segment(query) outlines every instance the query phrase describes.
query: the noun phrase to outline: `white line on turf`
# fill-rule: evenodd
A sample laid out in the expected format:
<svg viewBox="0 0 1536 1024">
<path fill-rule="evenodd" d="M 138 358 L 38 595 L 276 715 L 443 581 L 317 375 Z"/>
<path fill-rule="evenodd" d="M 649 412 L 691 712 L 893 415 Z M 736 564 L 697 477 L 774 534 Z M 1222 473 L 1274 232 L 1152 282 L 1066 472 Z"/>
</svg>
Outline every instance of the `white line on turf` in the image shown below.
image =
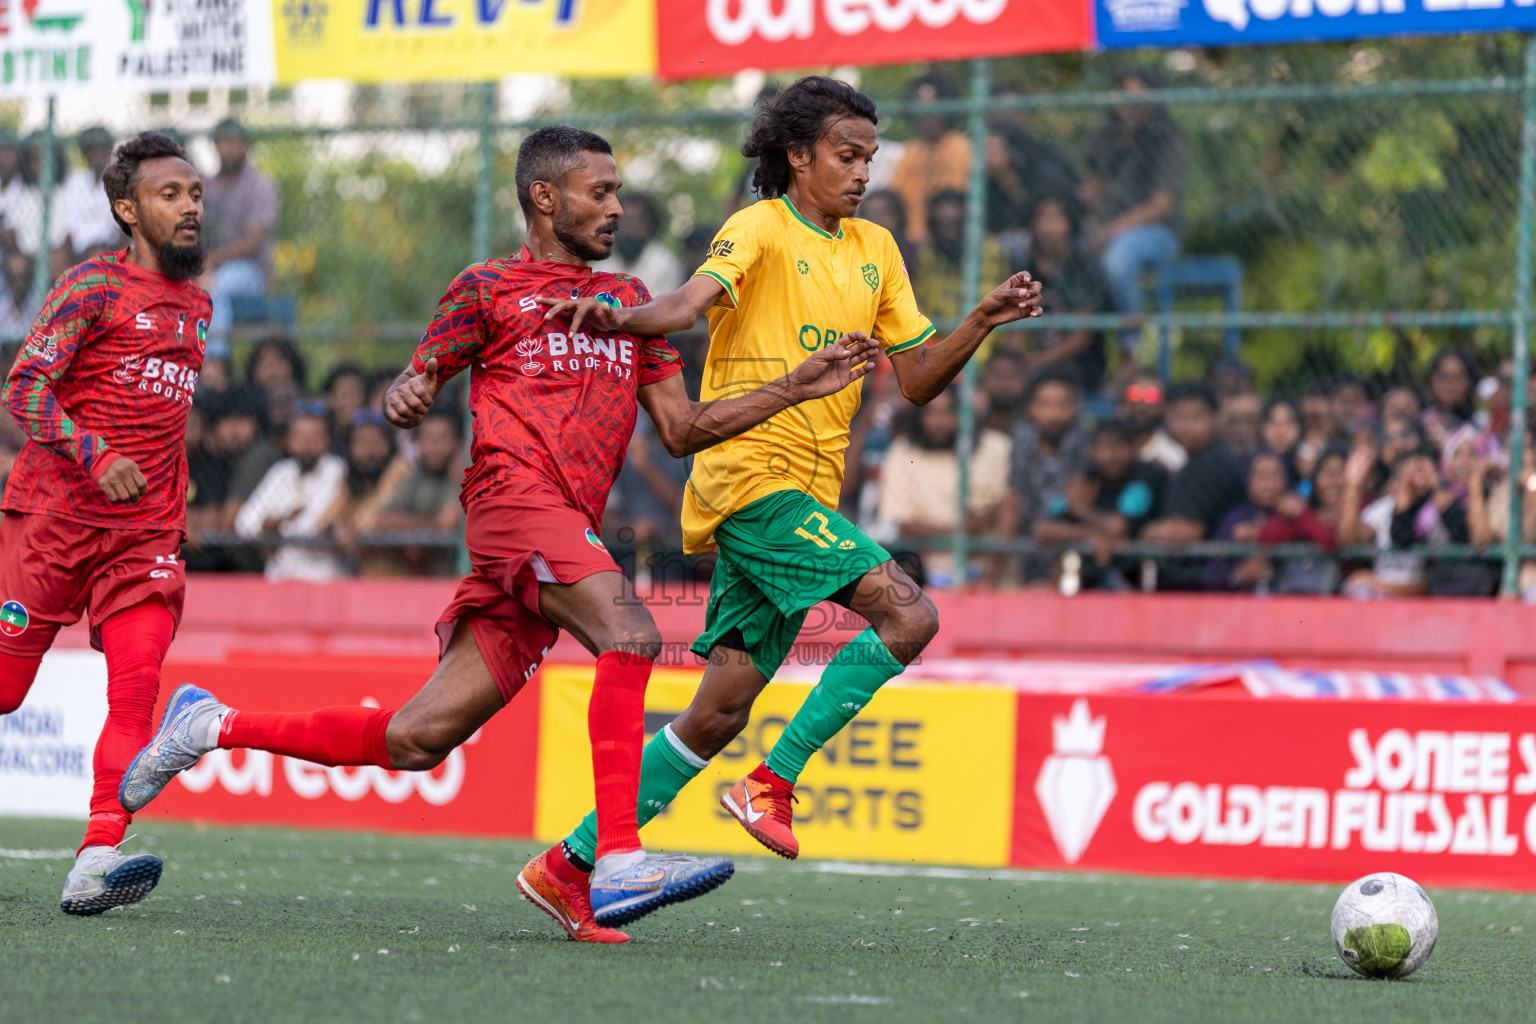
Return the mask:
<svg viewBox="0 0 1536 1024">
<path fill-rule="evenodd" d="M 1007 869 L 986 869 L 823 861 L 783 864 L 765 859 L 761 862 L 754 860 L 738 862 L 737 870 L 743 872 L 765 872 L 771 869 L 807 873 L 906 878 L 928 878 L 932 879 L 1021 882 L 1039 882 L 1100 885 L 1116 880 L 1104 875 L 1044 872 Z"/>
<path fill-rule="evenodd" d="M 75 859 L 75 852 L 67 849 L 16 849 L 0 848 L 0 859 L 24 860 Z"/>
</svg>

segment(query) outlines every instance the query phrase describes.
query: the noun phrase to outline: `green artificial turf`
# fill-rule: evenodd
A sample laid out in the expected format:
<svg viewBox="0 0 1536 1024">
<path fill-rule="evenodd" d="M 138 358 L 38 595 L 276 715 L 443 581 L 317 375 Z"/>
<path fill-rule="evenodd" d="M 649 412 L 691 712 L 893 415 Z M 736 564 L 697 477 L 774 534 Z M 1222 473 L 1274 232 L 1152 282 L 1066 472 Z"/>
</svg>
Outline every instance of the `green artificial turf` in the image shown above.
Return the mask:
<svg viewBox="0 0 1536 1024">
<path fill-rule="evenodd" d="M 547 918 L 516 896 L 515 874 L 535 848 L 516 843 L 262 829 L 208 829 L 143 822 L 129 848 L 163 856 L 166 874 L 148 901 L 92 918 L 68 918 L 56 908 L 79 823 L 0 818 L 0 1019 L 19 1022 L 362 1021 L 762 1022 L 999 1020 L 1032 1021 L 1527 1021 L 1536 1018 L 1536 897 L 1433 890 L 1441 921 L 1439 947 L 1419 974 L 1396 983 L 1359 980 L 1335 957 L 1327 930 L 1336 887 L 1232 883 L 742 859 L 736 877 L 717 892 L 633 924 L 629 946 L 599 947 L 569 943 Z"/>
</svg>

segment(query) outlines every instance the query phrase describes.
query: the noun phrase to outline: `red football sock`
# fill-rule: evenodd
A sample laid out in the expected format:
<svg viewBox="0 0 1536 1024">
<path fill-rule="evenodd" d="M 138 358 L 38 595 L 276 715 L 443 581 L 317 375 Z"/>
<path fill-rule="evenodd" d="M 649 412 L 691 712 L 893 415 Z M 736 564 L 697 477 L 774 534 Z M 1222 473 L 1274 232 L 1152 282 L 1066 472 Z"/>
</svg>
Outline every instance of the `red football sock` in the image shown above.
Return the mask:
<svg viewBox="0 0 1536 1024">
<path fill-rule="evenodd" d="M 102 623 L 100 631 L 108 669 L 108 716 L 94 752 L 93 764 L 95 781 L 90 805 L 91 817 L 81 848 L 98 845 L 114 846 L 121 842 L 132 817 L 118 802 L 118 788 L 128 762 L 151 740 L 153 712 L 161 678 L 161 666 L 174 632 L 174 618 L 161 602 L 149 601 L 113 615 Z"/>
<path fill-rule="evenodd" d="M 563 843 L 556 843 L 548 853 L 547 862 L 550 873 L 563 883 L 570 885 L 582 885 L 587 882 L 589 873 L 578 868 L 568 858 Z"/>
<path fill-rule="evenodd" d="M 614 853 L 625 853 L 640 849 L 637 815 L 639 777 L 644 741 L 644 693 L 654 664 L 651 660 L 626 652 L 607 652 L 597 659 L 596 676 L 587 714 L 594 771 L 598 839 L 595 853 L 598 858 Z"/>
<path fill-rule="evenodd" d="M 10 714 L 18 709 L 24 700 L 36 676 L 41 660 L 41 656 L 21 657 L 0 653 L 0 715 Z"/>
<path fill-rule="evenodd" d="M 776 788 L 793 789 L 793 785 L 775 773 L 767 766 L 766 762 L 761 762 L 749 775 L 758 781 Z"/>
<path fill-rule="evenodd" d="M 393 768 L 385 739 L 386 727 L 396 710 L 360 706 L 334 706 L 303 713 L 230 711 L 224 719 L 217 742 L 220 748 L 253 748 L 302 759 L 325 766 L 351 766 L 374 765 L 387 769 Z"/>
</svg>

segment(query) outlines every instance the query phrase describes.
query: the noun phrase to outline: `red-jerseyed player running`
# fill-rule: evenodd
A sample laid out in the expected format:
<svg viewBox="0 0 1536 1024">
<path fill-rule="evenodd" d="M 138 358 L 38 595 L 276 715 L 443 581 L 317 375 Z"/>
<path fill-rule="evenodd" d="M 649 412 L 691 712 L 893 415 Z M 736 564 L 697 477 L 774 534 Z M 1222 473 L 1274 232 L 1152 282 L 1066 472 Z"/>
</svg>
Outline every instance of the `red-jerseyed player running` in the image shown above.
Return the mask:
<svg viewBox="0 0 1536 1024">
<path fill-rule="evenodd" d="M 96 748 L 89 826 L 62 894 L 61 909 L 85 916 L 143 898 L 160 878 L 161 861 L 151 855 L 125 856 L 116 850 L 132 817 L 119 803 L 118 790 L 124 767 L 149 738 L 164 656 L 181 616 L 186 578 L 177 556 L 183 536 L 188 472 L 184 435 L 210 320 L 211 299 L 194 281 L 205 261 L 200 242 L 202 183 L 180 147 L 162 134 L 144 133 L 120 146 L 102 178 L 114 217 L 131 240 L 126 249 L 88 260 L 66 272 L 51 290 L 5 385 L 5 404 L 27 437 L 5 490 L 0 554 L 0 715 L 20 707 L 58 630 L 89 613 L 92 645 L 106 653 L 109 714 Z"/>
<path fill-rule="evenodd" d="M 627 583 L 597 536 L 603 511 L 634 428 L 639 399 L 672 455 L 685 456 L 749 429 L 797 402 L 832 394 L 866 374 L 875 344 L 851 335 L 753 392 L 710 403 L 691 403 L 682 385 L 678 355 L 665 340 L 620 333 L 579 333 L 547 319 L 535 296 L 563 293 L 629 307 L 647 302 L 650 294 L 634 277 L 590 271 L 586 263 L 608 257 L 620 215 L 619 177 L 609 144 L 596 134 L 553 125 L 528 135 L 519 151 L 515 182 L 528 225 L 526 247 L 515 256 L 470 267 L 444 296 L 411 365 L 386 397 L 386 413 L 401 428 L 423 419 L 446 379 L 471 365 L 470 405 L 474 415 L 473 460 L 462 489 L 473 570 L 437 624 L 442 661 L 422 690 L 398 711 L 344 706 L 297 714 L 229 710 L 204 690 L 184 685 L 173 696 L 157 736 L 127 770 L 120 793 L 125 806 L 136 810 L 215 746 L 257 748 L 322 764 L 427 771 L 477 730 L 521 690 L 563 627 L 598 657 L 589 717 L 597 806 L 597 860 L 589 880 L 554 849 L 519 875 L 519 889 L 577 940 L 626 942 L 612 926 L 718 887 L 734 870 L 729 860 L 647 856 L 638 841 L 637 806 L 645 688 L 662 640 L 646 608 L 625 595 Z"/>
</svg>

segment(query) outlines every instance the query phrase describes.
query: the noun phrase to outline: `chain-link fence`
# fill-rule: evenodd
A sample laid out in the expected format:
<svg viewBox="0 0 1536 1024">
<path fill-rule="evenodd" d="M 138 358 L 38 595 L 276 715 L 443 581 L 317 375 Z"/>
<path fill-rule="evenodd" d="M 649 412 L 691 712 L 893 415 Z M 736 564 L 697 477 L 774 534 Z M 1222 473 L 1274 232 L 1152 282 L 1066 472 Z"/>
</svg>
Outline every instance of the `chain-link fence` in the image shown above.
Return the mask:
<svg viewBox="0 0 1536 1024">
<path fill-rule="evenodd" d="M 1522 568 L 1536 525 L 1520 498 L 1536 481 L 1525 440 L 1536 68 L 1523 37 L 1150 55 L 1142 65 L 1093 56 L 863 71 L 860 84 L 880 101 L 882 141 L 862 213 L 897 235 L 920 304 L 945 333 L 985 291 L 1020 269 L 1044 282 L 1048 316 L 997 333 L 951 392 L 920 410 L 904 403 L 887 364 L 868 383 L 851 441 L 841 509 L 932 583 L 1376 594 L 1536 592 Z M 302 103 L 270 105 L 250 133 L 250 164 L 273 185 L 277 202 L 268 237 L 241 250 L 253 202 L 208 203 L 209 242 L 228 323 L 215 331 L 192 430 L 194 564 L 320 577 L 346 572 L 451 572 L 460 533 L 452 482 L 464 458 L 458 419 L 448 415 L 401 439 L 377 422 L 378 395 L 405 363 L 447 282 L 467 263 L 516 248 L 522 232 L 512 179 L 517 144 L 531 127 L 563 119 L 611 138 L 627 185 L 617 264 L 663 292 L 691 275 L 722 220 L 752 199 L 738 146 L 757 82 L 727 84 L 574 83 L 551 90 L 540 115 L 508 120 L 517 85 L 415 91 L 389 110 L 377 90 L 355 90 L 346 128 L 294 127 Z M 0 336 L 20 337 L 48 279 L 80 254 L 84 124 L 63 124 L 20 143 L 0 136 L 5 291 Z M 676 561 L 677 509 L 687 473 L 642 426 L 605 521 L 605 538 L 643 574 Z M 234 182 L 241 134 L 207 120 L 184 128 L 202 171 Z M 700 329 L 678 339 L 695 393 L 707 338 Z M 57 166 L 74 168 L 50 187 L 47 142 L 58 134 Z"/>
</svg>

